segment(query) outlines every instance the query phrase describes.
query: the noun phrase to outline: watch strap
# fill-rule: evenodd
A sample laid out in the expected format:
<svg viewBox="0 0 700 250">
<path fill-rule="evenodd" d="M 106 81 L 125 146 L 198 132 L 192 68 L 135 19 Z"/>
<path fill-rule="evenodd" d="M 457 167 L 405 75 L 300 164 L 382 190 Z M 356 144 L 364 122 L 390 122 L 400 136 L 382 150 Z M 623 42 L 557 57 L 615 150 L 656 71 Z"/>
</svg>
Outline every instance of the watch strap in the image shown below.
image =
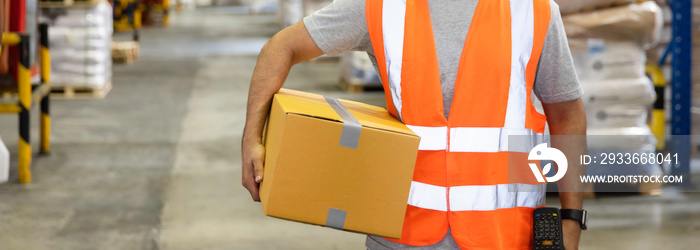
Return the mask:
<svg viewBox="0 0 700 250">
<path fill-rule="evenodd" d="M 571 209 L 560 209 L 561 218 L 564 219 L 568 219 L 573 220 L 579 222 L 580 225 L 582 230 L 586 230 L 587 228 L 586 222 L 587 218 L 587 211 L 583 210 Z"/>
</svg>

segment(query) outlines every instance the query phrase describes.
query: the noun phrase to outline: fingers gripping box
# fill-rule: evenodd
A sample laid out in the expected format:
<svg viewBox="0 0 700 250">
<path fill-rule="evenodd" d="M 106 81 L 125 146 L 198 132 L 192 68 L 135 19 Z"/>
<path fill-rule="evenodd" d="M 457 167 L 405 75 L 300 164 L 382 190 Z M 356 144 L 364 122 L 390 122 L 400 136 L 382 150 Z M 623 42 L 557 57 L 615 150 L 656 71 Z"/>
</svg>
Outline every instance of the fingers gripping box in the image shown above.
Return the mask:
<svg viewBox="0 0 700 250">
<path fill-rule="evenodd" d="M 355 102 L 335 99 L 297 91 L 282 89 L 273 99 L 265 137 L 266 153 L 264 167 L 264 179 L 259 190 L 264 213 L 270 216 L 345 230 L 394 238 L 399 238 L 401 234 L 420 138 L 383 108 Z"/>
</svg>

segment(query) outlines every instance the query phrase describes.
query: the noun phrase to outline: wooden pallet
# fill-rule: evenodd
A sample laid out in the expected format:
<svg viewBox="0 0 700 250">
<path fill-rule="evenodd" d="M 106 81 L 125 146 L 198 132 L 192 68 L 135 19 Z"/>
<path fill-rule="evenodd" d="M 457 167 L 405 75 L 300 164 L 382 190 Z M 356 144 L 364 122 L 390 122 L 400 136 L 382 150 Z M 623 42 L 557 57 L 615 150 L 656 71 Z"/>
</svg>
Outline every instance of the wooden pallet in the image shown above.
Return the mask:
<svg viewBox="0 0 700 250">
<path fill-rule="evenodd" d="M 140 47 L 138 41 L 113 41 L 111 45 L 111 49 L 112 59 L 113 63 L 118 64 L 131 64 L 138 60 Z"/>
<path fill-rule="evenodd" d="M 382 86 L 380 85 L 369 85 L 358 83 L 354 83 L 350 81 L 347 81 L 341 78 L 339 82 L 339 84 L 340 88 L 347 92 L 352 93 L 362 93 L 368 91 L 378 91 L 383 90 Z"/>
<path fill-rule="evenodd" d="M 65 86 L 51 86 L 51 97 L 61 99 L 102 99 L 108 94 L 112 87 L 111 80 L 108 80 L 103 86 L 99 87 L 94 87 L 72 86 L 69 85 Z"/>
<path fill-rule="evenodd" d="M 39 1 L 39 7 L 42 8 L 91 8 L 102 2 L 104 0 L 63 0 L 61 1 Z"/>
</svg>

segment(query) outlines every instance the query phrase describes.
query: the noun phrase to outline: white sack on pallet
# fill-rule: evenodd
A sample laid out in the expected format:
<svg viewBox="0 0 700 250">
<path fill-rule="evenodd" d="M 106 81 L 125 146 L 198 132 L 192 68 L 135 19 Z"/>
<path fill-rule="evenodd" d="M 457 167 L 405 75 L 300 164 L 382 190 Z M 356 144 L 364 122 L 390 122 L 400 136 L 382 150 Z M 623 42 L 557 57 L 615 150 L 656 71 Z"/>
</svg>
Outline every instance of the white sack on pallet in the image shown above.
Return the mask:
<svg viewBox="0 0 700 250">
<path fill-rule="evenodd" d="M 620 79 L 638 79 L 646 76 L 645 72 L 646 54 L 640 45 L 633 42 L 607 41 L 596 39 L 581 40 L 577 39 L 570 39 L 571 50 L 578 76 L 582 80 L 597 80 Z"/>
<path fill-rule="evenodd" d="M 582 88 L 585 94 L 582 98 L 586 112 L 587 120 L 587 124 L 589 128 L 641 127 L 646 126 L 648 113 L 656 97 L 651 81 L 645 77 L 635 79 L 628 79 L 596 81 L 592 82 L 586 81 L 581 82 Z"/>
<path fill-rule="evenodd" d="M 655 148 L 657 143 L 656 138 L 648 127 L 649 126 L 644 126 L 640 127 L 629 127 L 607 128 L 591 128 L 587 129 L 588 140 L 587 141 L 589 150 L 593 149 L 598 150 L 606 150 L 610 151 L 617 150 L 633 150 L 643 148 Z"/>
<path fill-rule="evenodd" d="M 41 8 L 40 22 L 48 22 L 51 27 L 94 27 L 101 28 L 109 26 L 111 30 L 112 22 L 112 7 L 108 2 L 104 1 L 91 8 Z"/>
<path fill-rule="evenodd" d="M 89 87 L 100 88 L 104 86 L 111 78 L 111 74 L 107 75 L 89 75 L 69 73 L 63 73 L 59 74 L 53 74 L 51 77 L 52 82 L 73 83 L 68 86 L 83 87 Z M 65 84 L 62 86 L 66 86 Z"/>
<path fill-rule="evenodd" d="M 81 48 L 90 49 L 103 49 L 109 47 L 111 42 L 112 32 L 111 28 L 109 29 L 103 29 L 75 27 L 52 27 L 49 29 L 50 45 L 53 48 L 58 48 L 71 47 L 77 49 Z"/>
<path fill-rule="evenodd" d="M 631 0 L 554 0 L 559 6 L 560 11 L 562 15 L 600 8 L 609 7 L 609 6 L 629 4 L 634 2 Z"/>
<path fill-rule="evenodd" d="M 69 50 L 98 50 L 105 51 L 108 47 L 109 49 L 112 41 L 98 40 L 84 40 L 80 41 L 77 40 L 73 41 L 64 41 L 63 43 L 59 42 L 55 42 L 50 44 L 52 51 L 51 49 L 52 56 L 54 52 L 54 47 L 58 50 L 68 49 Z"/>
<path fill-rule="evenodd" d="M 104 27 L 84 27 L 76 26 L 78 27 L 68 26 L 54 26 L 49 29 L 49 36 L 51 41 L 58 42 L 63 42 L 70 43 L 81 42 L 85 40 L 106 41 L 110 39 L 112 35 L 112 28 Z"/>
<path fill-rule="evenodd" d="M 109 69 L 111 66 L 111 60 L 97 63 L 88 64 L 72 63 L 63 63 L 58 65 L 52 66 L 52 78 L 54 75 L 67 74 L 81 74 L 87 76 L 106 75 L 110 74 Z"/>
<path fill-rule="evenodd" d="M 625 6 L 598 10 L 591 12 L 568 15 L 563 17 L 563 22 L 566 29 L 567 36 L 570 38 L 599 38 L 609 40 L 636 41 L 641 45 L 647 47 L 653 46 L 660 38 L 663 27 L 663 16 L 661 8 L 654 2 L 647 2 L 640 4 L 633 4 Z"/>
<path fill-rule="evenodd" d="M 581 85 L 584 92 L 583 102 L 585 106 L 601 106 L 603 107 L 614 104 L 622 104 L 640 106 L 650 106 L 655 100 L 656 96 L 654 88 L 650 80 L 644 77 L 633 79 L 622 79 L 612 80 L 590 81 L 582 80 Z"/>
<path fill-rule="evenodd" d="M 100 50 L 78 50 L 67 48 L 57 51 L 51 53 L 51 59 L 54 60 L 64 62 L 64 64 L 82 64 L 93 65 L 106 63 L 106 62 L 111 60 L 111 56 L 110 51 Z"/>
<path fill-rule="evenodd" d="M 52 70 L 52 86 L 66 86 L 101 87 L 111 78 L 111 51 L 110 47 L 113 29 L 112 22 L 112 9 L 110 3 L 102 2 L 91 8 L 46 8 L 42 9 L 41 19 L 49 24 L 49 40 L 52 56 L 51 64 Z"/>
<path fill-rule="evenodd" d="M 355 85 L 376 86 L 381 86 L 381 81 L 371 61 L 365 52 L 352 51 L 343 53 L 340 57 L 341 77 L 344 81 Z"/>
<path fill-rule="evenodd" d="M 587 128 L 603 128 L 626 127 L 641 127 L 646 125 L 649 109 L 645 107 L 632 105 L 619 104 L 617 105 L 610 105 L 606 107 L 598 106 L 586 107 L 586 112 Z"/>
</svg>

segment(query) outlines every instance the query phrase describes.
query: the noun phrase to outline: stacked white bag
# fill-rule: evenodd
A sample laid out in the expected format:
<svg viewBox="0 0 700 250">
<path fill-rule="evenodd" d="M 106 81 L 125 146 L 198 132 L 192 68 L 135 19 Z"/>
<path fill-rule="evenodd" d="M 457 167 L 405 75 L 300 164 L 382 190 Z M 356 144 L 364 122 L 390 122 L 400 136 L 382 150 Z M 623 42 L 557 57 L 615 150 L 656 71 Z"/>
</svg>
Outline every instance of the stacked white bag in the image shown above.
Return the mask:
<svg viewBox="0 0 700 250">
<path fill-rule="evenodd" d="M 652 83 L 645 74 L 645 64 L 646 58 L 644 50 L 635 42 L 609 41 L 590 39 L 585 42 L 585 47 L 572 50 L 576 67 L 585 95 L 583 100 L 586 107 L 589 128 L 594 130 L 624 127 L 647 127 L 647 111 L 656 98 Z M 576 40 L 572 40 L 572 45 Z"/>
<path fill-rule="evenodd" d="M 608 41 L 597 39 L 578 40 L 572 39 L 570 43 L 574 60 L 584 93 L 583 102 L 586 110 L 589 141 L 589 155 L 596 155 L 603 153 L 654 153 L 657 142 L 647 124 L 649 111 L 656 97 L 653 84 L 645 74 L 646 55 L 642 45 L 634 41 Z M 611 168 L 607 166 L 589 166 L 588 174 L 647 174 L 656 173 L 660 170 L 657 166 L 649 165 L 640 165 L 636 168 Z"/>
<path fill-rule="evenodd" d="M 112 6 L 106 1 L 102 1 L 93 7 L 75 8 L 45 8 L 41 10 L 41 21 L 49 23 L 49 38 L 51 57 L 52 77 L 52 86 L 68 86 L 100 88 L 111 79 L 111 44 L 113 28 L 112 17 Z"/>
</svg>

